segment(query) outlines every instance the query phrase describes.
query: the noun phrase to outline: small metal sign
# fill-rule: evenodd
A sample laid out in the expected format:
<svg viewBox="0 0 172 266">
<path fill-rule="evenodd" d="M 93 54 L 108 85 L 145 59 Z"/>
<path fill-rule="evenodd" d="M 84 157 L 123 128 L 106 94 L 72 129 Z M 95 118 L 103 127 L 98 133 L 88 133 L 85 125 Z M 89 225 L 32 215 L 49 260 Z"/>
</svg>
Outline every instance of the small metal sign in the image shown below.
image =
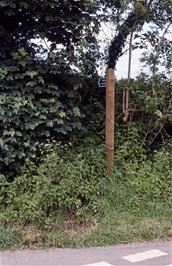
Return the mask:
<svg viewBox="0 0 172 266">
<path fill-rule="evenodd" d="M 98 84 L 99 88 L 105 88 L 106 86 L 106 78 L 101 77 L 100 79 L 99 77 Z"/>
</svg>

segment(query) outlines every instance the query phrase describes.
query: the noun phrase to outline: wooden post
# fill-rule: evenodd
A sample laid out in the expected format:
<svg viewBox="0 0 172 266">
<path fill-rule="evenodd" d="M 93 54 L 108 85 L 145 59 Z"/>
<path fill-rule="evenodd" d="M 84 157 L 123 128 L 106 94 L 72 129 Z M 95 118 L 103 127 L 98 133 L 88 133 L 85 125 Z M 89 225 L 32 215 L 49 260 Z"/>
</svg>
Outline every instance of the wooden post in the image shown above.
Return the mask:
<svg viewBox="0 0 172 266">
<path fill-rule="evenodd" d="M 115 142 L 114 138 L 115 124 L 115 82 L 114 72 L 114 69 L 107 69 L 106 78 L 106 139 L 107 159 L 107 172 L 110 176 L 112 174 L 114 159 L 114 146 Z"/>
</svg>

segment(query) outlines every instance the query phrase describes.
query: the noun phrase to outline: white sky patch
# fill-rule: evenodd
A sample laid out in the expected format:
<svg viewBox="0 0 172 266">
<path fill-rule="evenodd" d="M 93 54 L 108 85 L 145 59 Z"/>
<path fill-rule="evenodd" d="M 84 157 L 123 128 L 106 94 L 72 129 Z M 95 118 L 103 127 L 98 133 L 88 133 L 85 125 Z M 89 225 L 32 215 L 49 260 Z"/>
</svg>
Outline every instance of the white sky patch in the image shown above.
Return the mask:
<svg viewBox="0 0 172 266">
<path fill-rule="evenodd" d="M 102 53 L 105 53 L 105 49 L 107 49 L 110 44 L 111 40 L 114 38 L 117 33 L 115 28 L 114 28 L 108 23 L 103 23 L 99 34 L 97 37 L 100 43 L 100 48 Z M 140 58 L 141 58 L 143 52 L 145 52 L 145 49 L 140 49 L 138 48 L 132 51 L 131 76 L 131 78 L 134 78 L 139 75 L 144 64 L 140 62 Z M 128 75 L 128 52 L 127 52 L 122 56 L 120 57 L 117 63 L 116 68 L 116 75 L 117 79 L 123 79 L 121 78 L 127 79 Z M 36 38 L 38 39 L 33 39 L 30 41 L 36 44 L 42 45 L 42 47 L 48 50 L 49 50 L 51 43 L 45 38 L 44 40 L 40 38 Z M 100 76 L 105 76 L 106 68 L 105 60 L 100 66 L 98 70 Z M 172 40 L 172 24 L 165 35 L 166 39 Z M 149 30 L 151 25 L 147 24 L 145 24 L 142 32 L 145 32 Z M 55 51 L 59 51 L 63 49 L 63 45 L 57 45 Z M 148 67 L 144 67 L 144 72 L 148 74 L 150 73 L 149 66 Z M 123 50 L 127 50 L 129 46 L 128 42 Z M 73 69 L 77 71 L 79 70 L 77 68 L 72 66 L 72 70 Z M 138 41 L 139 43 L 139 39 L 136 39 L 136 41 L 134 39 L 133 44 Z M 45 54 L 41 55 L 46 58 L 47 54 L 46 52 Z M 164 70 L 162 66 L 161 71 L 163 71 Z M 163 31 L 162 29 L 162 33 L 163 35 Z"/>
<path fill-rule="evenodd" d="M 128 76 L 128 54 L 126 54 L 121 57 L 117 63 L 116 68 L 116 74 L 118 79 L 125 78 L 129 77 Z M 140 49 L 139 49 L 132 51 L 132 55 L 131 72 L 131 78 L 133 78 L 139 75 L 141 69 L 141 65 L 140 61 L 141 53 Z"/>
<path fill-rule="evenodd" d="M 141 55 L 147 50 L 138 48 L 132 51 L 131 76 L 131 78 L 134 78 L 139 75 L 143 67 L 144 66 L 144 71 L 146 74 L 150 74 L 150 71 L 149 66 L 145 67 L 144 64 L 140 62 Z M 101 42 L 102 50 L 107 46 L 114 37 L 116 33 L 115 29 L 113 29 L 112 25 L 106 24 L 102 24 L 102 28 L 98 37 Z M 116 73 L 117 79 L 123 79 L 121 78 L 127 79 L 128 77 L 128 60 L 129 56 L 127 51 L 127 53 L 121 56 L 118 61 L 116 67 Z M 168 40 L 172 40 L 172 24 L 165 35 L 165 36 Z M 143 28 L 142 32 L 146 32 L 151 29 L 151 25 L 147 24 L 145 24 Z M 100 68 L 99 72 L 103 77 L 106 66 L 107 65 L 102 65 Z M 129 46 L 128 42 L 123 50 L 126 50 Z M 162 71 L 164 70 L 163 66 L 160 70 Z M 139 39 L 136 39 L 136 42 L 139 42 Z M 162 35 L 164 30 L 162 30 Z M 133 41 L 134 45 L 135 41 Z M 151 48 L 146 48 L 149 49 Z"/>
<path fill-rule="evenodd" d="M 109 46 L 111 41 L 115 36 L 117 34 L 116 29 L 113 28 L 112 25 L 105 23 L 103 25 L 102 23 L 102 28 L 99 34 L 98 38 L 100 42 L 101 46 L 101 50 L 103 51 Z M 129 58 L 128 51 L 123 55 L 121 56 L 117 62 L 116 69 L 116 75 L 117 79 L 123 79 L 121 78 L 127 79 L 128 77 L 128 56 Z M 144 50 L 138 49 L 136 49 L 132 51 L 132 55 L 131 74 L 131 78 L 134 78 L 139 75 L 142 66 L 140 60 L 141 54 L 142 54 Z M 100 75 L 104 76 L 106 65 L 104 64 L 103 63 L 100 67 L 99 71 Z M 127 50 L 129 47 L 129 43 L 128 45 L 129 40 L 127 40 L 127 43 L 124 48 L 123 51 Z M 144 27 L 144 31 L 148 30 L 149 28 L 150 27 L 146 24 Z M 139 39 L 135 40 L 137 41 L 133 41 L 133 45 L 135 42 L 139 42 Z"/>
</svg>

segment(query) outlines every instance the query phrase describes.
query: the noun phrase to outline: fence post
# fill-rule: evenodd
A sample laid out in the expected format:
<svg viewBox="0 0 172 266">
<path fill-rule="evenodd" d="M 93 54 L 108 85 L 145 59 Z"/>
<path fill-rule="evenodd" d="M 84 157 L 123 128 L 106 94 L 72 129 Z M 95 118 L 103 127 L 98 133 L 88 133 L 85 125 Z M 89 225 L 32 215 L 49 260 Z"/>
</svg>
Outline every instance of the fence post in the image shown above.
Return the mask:
<svg viewBox="0 0 172 266">
<path fill-rule="evenodd" d="M 110 176 L 112 173 L 114 160 L 114 156 L 115 136 L 115 93 L 115 82 L 114 69 L 107 69 L 106 76 L 106 141 L 107 161 L 107 172 Z"/>
</svg>

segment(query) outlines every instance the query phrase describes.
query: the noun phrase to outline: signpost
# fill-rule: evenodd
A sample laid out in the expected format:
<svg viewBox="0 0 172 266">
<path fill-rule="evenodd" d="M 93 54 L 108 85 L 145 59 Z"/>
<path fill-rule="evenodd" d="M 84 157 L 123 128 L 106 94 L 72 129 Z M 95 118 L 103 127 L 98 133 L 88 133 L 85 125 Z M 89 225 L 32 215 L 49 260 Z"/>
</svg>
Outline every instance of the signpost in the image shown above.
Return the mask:
<svg viewBox="0 0 172 266">
<path fill-rule="evenodd" d="M 99 88 L 106 88 L 106 76 L 105 78 L 101 77 L 100 79 L 99 77 L 98 84 Z"/>
<path fill-rule="evenodd" d="M 115 88 L 115 82 L 114 69 L 107 69 L 106 76 L 106 140 L 107 160 L 107 171 L 109 175 L 111 175 L 113 170 L 114 158 L 114 148 L 115 142 L 114 138 L 115 130 Z"/>
</svg>

